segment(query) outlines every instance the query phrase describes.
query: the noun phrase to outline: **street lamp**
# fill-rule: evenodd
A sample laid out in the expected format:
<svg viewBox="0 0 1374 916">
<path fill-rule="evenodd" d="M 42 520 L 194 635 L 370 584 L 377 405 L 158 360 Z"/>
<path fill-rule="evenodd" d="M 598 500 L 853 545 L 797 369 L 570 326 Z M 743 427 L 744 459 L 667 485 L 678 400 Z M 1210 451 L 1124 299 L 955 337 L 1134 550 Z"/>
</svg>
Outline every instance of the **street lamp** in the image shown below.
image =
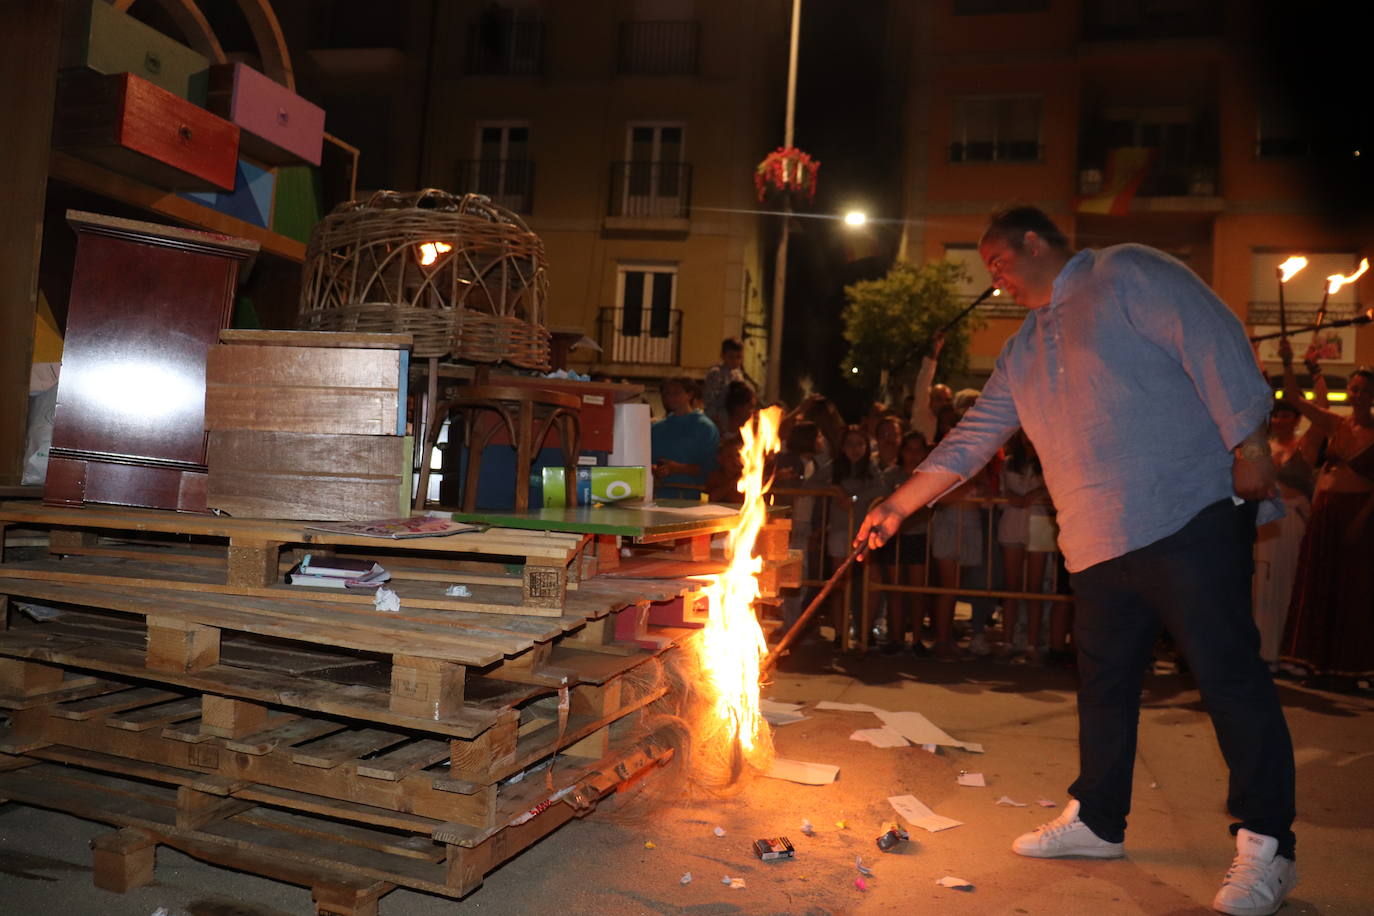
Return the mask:
<svg viewBox="0 0 1374 916">
<path fill-rule="evenodd" d="M 865 225 L 867 221 L 867 214 L 859 210 L 851 210 L 846 213 L 844 217 L 844 221 L 847 226 L 854 227 L 860 227 Z"/>
</svg>

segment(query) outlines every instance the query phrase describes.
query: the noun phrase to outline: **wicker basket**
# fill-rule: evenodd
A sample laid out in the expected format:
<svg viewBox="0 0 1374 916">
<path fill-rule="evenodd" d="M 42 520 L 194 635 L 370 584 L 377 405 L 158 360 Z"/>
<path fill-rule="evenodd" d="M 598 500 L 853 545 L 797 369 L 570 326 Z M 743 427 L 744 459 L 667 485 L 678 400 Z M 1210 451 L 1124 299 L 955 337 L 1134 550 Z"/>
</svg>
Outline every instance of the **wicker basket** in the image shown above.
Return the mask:
<svg viewBox="0 0 1374 916">
<path fill-rule="evenodd" d="M 414 338 L 413 355 L 422 358 L 449 356 L 478 363 L 507 362 L 524 368 L 547 369 L 550 337 L 544 325 L 547 287 L 546 259 L 542 243 L 518 216 L 477 193 L 459 197 L 431 188 L 411 195 L 382 190 L 364 202 L 355 201 L 340 205 L 314 228 L 307 253 L 298 327 L 313 330 L 411 333 Z"/>
</svg>

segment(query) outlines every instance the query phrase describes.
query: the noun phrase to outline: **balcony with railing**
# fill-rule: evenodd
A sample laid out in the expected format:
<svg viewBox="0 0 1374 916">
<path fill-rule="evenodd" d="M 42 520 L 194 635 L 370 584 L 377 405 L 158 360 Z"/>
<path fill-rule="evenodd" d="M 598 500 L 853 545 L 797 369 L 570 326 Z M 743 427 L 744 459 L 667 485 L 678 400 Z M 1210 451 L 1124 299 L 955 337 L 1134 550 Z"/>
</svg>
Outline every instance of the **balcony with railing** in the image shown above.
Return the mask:
<svg viewBox="0 0 1374 916">
<path fill-rule="evenodd" d="M 472 23 L 469 27 L 465 68 L 468 75 L 537 75 L 543 72 L 545 37 L 544 23 L 537 21 L 519 20 L 493 12 Z"/>
<path fill-rule="evenodd" d="M 479 193 L 487 196 L 494 202 L 517 213 L 528 214 L 532 212 L 534 173 L 534 161 L 519 159 L 481 159 L 477 160 L 460 160 L 456 163 L 455 178 L 455 190 L 461 193 Z"/>
<path fill-rule="evenodd" d="M 689 228 L 692 168 L 688 163 L 632 162 L 611 163 L 606 228 L 649 231 L 686 232 Z"/>
<path fill-rule="evenodd" d="M 637 307 L 607 307 L 600 310 L 598 318 L 598 341 L 602 348 L 601 362 L 634 365 L 672 366 L 679 364 L 682 311 L 674 309 L 657 309 Z"/>
<path fill-rule="evenodd" d="M 623 75 L 697 75 L 699 65 L 699 23 L 692 21 L 632 21 L 620 23 L 618 72 Z"/>
</svg>

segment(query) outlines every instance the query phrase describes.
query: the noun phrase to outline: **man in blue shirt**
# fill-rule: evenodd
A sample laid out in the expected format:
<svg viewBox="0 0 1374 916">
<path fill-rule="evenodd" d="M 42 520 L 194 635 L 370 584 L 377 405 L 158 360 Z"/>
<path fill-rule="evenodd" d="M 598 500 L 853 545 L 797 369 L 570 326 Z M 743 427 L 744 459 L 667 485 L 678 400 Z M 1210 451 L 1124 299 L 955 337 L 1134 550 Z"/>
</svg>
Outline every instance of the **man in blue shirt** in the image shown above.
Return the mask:
<svg viewBox="0 0 1374 916">
<path fill-rule="evenodd" d="M 674 378 L 665 382 L 660 391 L 667 415 L 651 426 L 651 449 L 656 495 L 667 498 L 699 499 L 706 486 L 708 475 L 716 469 L 720 436 L 716 425 L 694 406 L 698 391 L 695 381 L 685 378 Z"/>
<path fill-rule="evenodd" d="M 867 516 L 855 542 L 875 549 L 892 536 L 904 518 L 979 470 L 1020 425 L 1037 448 L 1060 525 L 1059 543 L 1074 586 L 1079 674 L 1080 772 L 1062 817 L 1015 840 L 1013 851 L 1032 857 L 1120 857 L 1129 809 L 1142 677 L 1161 623 L 1169 628 L 1190 663 L 1231 773 L 1227 808 L 1236 818 L 1237 857 L 1212 905 L 1234 916 L 1274 913 L 1294 884 L 1294 768 L 1291 741 L 1272 680 L 1258 654 L 1259 638 L 1249 611 L 1254 525 L 1280 513 L 1265 427 L 1273 395 L 1259 372 L 1241 324 L 1224 304 L 1182 263 L 1155 249 L 1133 244 L 1074 252 L 1051 219 L 1036 208 L 1019 207 L 996 213 L 978 248 L 996 285 L 1030 310 L 1021 328 L 1006 344 L 977 403 L 902 487 Z"/>
</svg>

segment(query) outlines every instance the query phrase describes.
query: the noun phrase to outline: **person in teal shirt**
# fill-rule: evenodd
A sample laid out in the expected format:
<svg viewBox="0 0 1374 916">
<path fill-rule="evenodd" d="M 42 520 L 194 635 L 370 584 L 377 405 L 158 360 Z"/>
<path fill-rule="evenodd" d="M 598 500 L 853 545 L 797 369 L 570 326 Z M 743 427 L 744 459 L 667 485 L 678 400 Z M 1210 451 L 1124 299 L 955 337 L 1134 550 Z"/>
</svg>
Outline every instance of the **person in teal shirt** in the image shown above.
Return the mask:
<svg viewBox="0 0 1374 916">
<path fill-rule="evenodd" d="M 686 377 L 666 380 L 660 391 L 667 415 L 653 425 L 651 431 L 651 449 L 656 496 L 666 498 L 699 499 L 706 485 L 708 475 L 717 468 L 717 452 L 720 436 L 716 426 L 696 405 L 699 389 L 695 381 Z"/>
</svg>

